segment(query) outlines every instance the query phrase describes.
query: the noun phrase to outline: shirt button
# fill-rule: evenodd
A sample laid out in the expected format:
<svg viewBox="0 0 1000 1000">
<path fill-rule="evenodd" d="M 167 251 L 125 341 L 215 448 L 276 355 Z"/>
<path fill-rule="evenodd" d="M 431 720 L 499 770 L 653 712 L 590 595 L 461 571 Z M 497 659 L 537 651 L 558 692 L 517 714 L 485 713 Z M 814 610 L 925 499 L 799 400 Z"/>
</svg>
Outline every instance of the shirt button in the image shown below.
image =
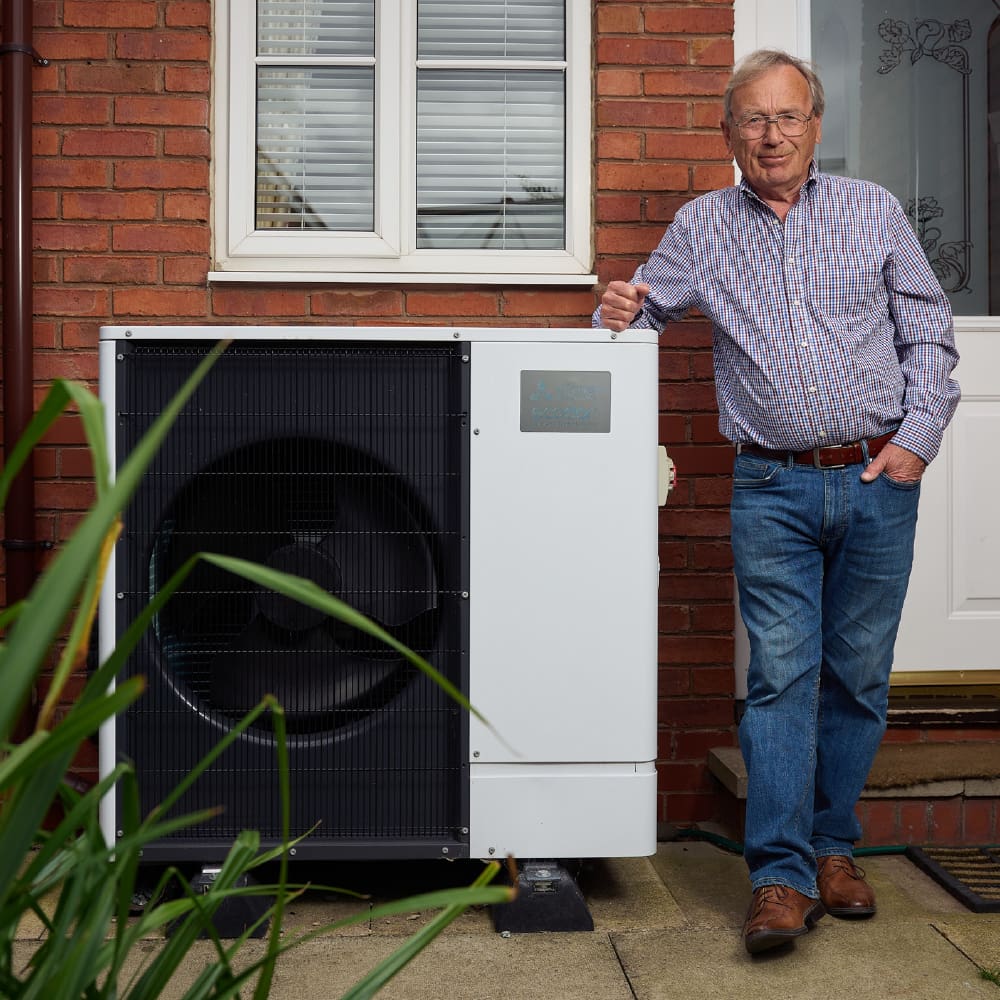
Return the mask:
<svg viewBox="0 0 1000 1000">
<path fill-rule="evenodd" d="M 807 392 L 813 393 L 817 392 L 817 387 L 815 386 L 811 386 L 807 387 Z"/>
<path fill-rule="evenodd" d="M 820 438 L 824 438 L 827 436 L 827 432 L 823 431 L 819 431 L 818 433 L 818 437 Z"/>
</svg>

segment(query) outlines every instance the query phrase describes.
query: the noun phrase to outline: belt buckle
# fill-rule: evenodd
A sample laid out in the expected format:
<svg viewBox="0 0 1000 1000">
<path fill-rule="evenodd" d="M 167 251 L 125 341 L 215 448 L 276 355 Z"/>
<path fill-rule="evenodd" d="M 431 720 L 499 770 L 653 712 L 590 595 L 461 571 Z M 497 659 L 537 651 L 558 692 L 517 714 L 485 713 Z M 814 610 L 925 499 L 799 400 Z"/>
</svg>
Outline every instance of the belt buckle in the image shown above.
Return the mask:
<svg viewBox="0 0 1000 1000">
<path fill-rule="evenodd" d="M 847 463 L 832 464 L 826 465 L 822 464 L 820 460 L 820 452 L 825 449 L 818 446 L 812 450 L 813 462 L 814 468 L 819 469 L 838 469 L 845 468 Z M 836 446 L 825 446 L 828 447 L 838 447 Z"/>
</svg>

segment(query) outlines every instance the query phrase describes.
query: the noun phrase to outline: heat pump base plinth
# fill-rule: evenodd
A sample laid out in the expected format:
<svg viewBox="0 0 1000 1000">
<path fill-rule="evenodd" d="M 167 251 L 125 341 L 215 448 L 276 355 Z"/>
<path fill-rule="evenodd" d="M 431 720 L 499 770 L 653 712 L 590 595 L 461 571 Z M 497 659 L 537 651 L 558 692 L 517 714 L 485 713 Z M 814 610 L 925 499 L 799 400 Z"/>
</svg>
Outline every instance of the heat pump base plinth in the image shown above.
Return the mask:
<svg viewBox="0 0 1000 1000">
<path fill-rule="evenodd" d="M 246 896 L 228 897 L 217 907 L 211 919 L 212 926 L 221 939 L 236 939 L 253 927 L 249 938 L 263 938 L 267 932 L 270 921 L 261 919 L 275 902 L 273 896 L 264 894 L 257 896 Z M 197 896 L 207 892 L 214 882 L 219 870 L 215 867 L 203 867 L 200 873 L 190 879 L 191 889 Z M 244 888 L 253 885 L 255 880 L 244 874 L 237 880 L 235 888 Z M 166 933 L 169 938 L 180 926 L 182 920 L 167 926 Z M 204 930 L 198 937 L 205 938 L 209 936 Z"/>
<path fill-rule="evenodd" d="M 593 920 L 586 902 L 573 876 L 562 863 L 554 861 L 527 861 L 521 863 L 517 881 L 518 894 L 513 902 L 492 906 L 492 916 L 495 929 L 499 932 L 524 933 L 559 931 L 594 931 Z"/>
</svg>

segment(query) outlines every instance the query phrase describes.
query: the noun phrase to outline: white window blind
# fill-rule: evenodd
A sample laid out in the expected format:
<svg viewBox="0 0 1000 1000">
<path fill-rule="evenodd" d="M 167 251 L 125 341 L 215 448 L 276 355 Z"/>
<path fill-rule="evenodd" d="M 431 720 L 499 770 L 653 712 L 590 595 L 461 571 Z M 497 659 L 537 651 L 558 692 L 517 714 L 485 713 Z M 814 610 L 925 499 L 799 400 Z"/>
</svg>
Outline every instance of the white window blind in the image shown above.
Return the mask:
<svg viewBox="0 0 1000 1000">
<path fill-rule="evenodd" d="M 317 69 L 305 67 L 285 70 L 259 69 L 257 76 L 257 227 L 303 228 L 366 231 L 374 226 L 374 73 L 369 68 Z"/>
<path fill-rule="evenodd" d="M 226 75 L 229 115 L 220 121 L 229 139 L 217 158 L 216 190 L 227 194 L 226 211 L 217 213 L 223 232 L 222 269 L 231 271 L 415 273 L 586 274 L 590 258 L 589 0 L 218 0 L 227 17 Z"/>
<path fill-rule="evenodd" d="M 375 56 L 375 5 L 373 0 L 257 0 L 256 11 L 258 54 L 266 56 L 301 56 L 356 57 L 360 55 Z"/>
<path fill-rule="evenodd" d="M 565 102 L 564 89 L 565 11 L 563 2 L 420 0 L 418 7 L 417 148 L 417 247 L 546 249 L 564 246 L 565 180 Z M 536 72 L 531 62 L 548 63 L 554 68 Z M 511 68 L 479 69 L 506 64 Z M 438 59 L 448 68 L 435 68 Z"/>
<path fill-rule="evenodd" d="M 257 0 L 257 144 L 256 227 L 298 228 L 367 231 L 374 227 L 375 0 L 304 0 Z"/>
<path fill-rule="evenodd" d="M 496 58 L 562 60 L 565 56 L 565 3 L 561 0 L 549 1 L 511 0 L 420 0 L 418 7 L 419 58 L 492 59 Z"/>
<path fill-rule="evenodd" d="M 417 147 L 417 242 L 419 247 L 456 248 L 558 248 L 564 245 L 564 180 L 563 79 L 561 74 L 459 70 L 420 70 L 418 76 Z"/>
</svg>

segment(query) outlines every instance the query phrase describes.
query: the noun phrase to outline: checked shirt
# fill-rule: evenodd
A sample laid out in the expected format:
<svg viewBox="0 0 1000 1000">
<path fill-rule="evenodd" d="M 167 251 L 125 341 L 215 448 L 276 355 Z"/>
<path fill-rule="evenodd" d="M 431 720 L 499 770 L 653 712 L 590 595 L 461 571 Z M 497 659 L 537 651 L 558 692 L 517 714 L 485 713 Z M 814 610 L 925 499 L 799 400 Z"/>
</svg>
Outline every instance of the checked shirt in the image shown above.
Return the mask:
<svg viewBox="0 0 1000 1000">
<path fill-rule="evenodd" d="M 753 443 L 769 449 L 797 451 L 874 437 L 900 427 L 893 441 L 930 462 L 959 401 L 959 387 L 949 376 L 957 361 L 950 305 L 896 197 L 870 182 L 819 173 L 815 165 L 783 224 L 746 183 L 701 196 L 682 207 L 649 260 L 638 269 L 631 283 L 646 282 L 652 288 L 632 326 L 659 329 L 696 307 L 711 320 L 721 432 L 734 443 Z"/>
</svg>

